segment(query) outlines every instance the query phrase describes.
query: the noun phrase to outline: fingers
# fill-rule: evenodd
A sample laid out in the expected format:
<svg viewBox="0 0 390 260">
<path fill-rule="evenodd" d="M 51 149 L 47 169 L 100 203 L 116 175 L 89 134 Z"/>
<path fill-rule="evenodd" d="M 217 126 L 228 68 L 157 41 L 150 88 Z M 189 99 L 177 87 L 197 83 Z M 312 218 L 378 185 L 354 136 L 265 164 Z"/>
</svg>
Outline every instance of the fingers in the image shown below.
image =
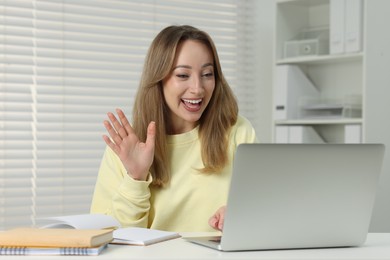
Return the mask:
<svg viewBox="0 0 390 260">
<path fill-rule="evenodd" d="M 112 140 L 111 140 L 107 136 L 103 138 L 107 145 L 109 145 L 112 149 L 115 144 L 118 145 L 122 142 L 122 140 L 131 135 L 134 135 L 134 130 L 127 119 L 125 115 L 121 109 L 116 109 L 120 122 L 113 113 L 109 112 L 107 114 L 111 123 L 107 120 L 104 121 L 104 125 L 110 136 Z M 145 143 L 149 149 L 154 150 L 155 143 L 156 129 L 155 122 L 151 121 L 149 124 L 147 130 L 147 135 Z"/>
<path fill-rule="evenodd" d="M 155 141 L 156 130 L 155 121 L 154 123 L 153 121 L 149 123 L 147 130 L 147 135 L 146 142 L 145 142 L 147 147 L 150 147 L 154 149 Z"/>
<path fill-rule="evenodd" d="M 133 129 L 130 124 L 125 115 L 121 109 L 116 109 L 116 111 L 123 127 L 124 127 L 127 133 L 129 134 L 134 132 Z"/>
<path fill-rule="evenodd" d="M 218 222 L 216 217 L 214 216 L 210 218 L 208 222 L 208 223 L 212 228 L 217 229 L 218 225 L 217 221 Z"/>
<path fill-rule="evenodd" d="M 108 146 L 115 152 L 118 153 L 119 151 L 119 147 L 113 143 L 109 137 L 105 135 L 103 135 L 103 139 Z"/>
<path fill-rule="evenodd" d="M 208 222 L 210 226 L 214 229 L 219 230 L 217 231 L 222 231 L 223 227 L 224 220 L 223 218 L 219 218 L 222 216 L 215 215 L 214 216 L 210 218 Z"/>
<path fill-rule="evenodd" d="M 113 128 L 109 121 L 106 120 L 103 122 L 106 129 L 113 141 L 117 144 L 121 142 L 122 140 L 122 138 L 118 135 L 117 131 Z M 106 144 L 107 142 L 105 138 Z M 110 140 L 109 140 L 110 142 L 112 141 Z"/>
<path fill-rule="evenodd" d="M 125 115 L 121 109 L 116 109 L 116 111 L 118 115 L 120 122 L 113 113 L 109 112 L 107 114 L 108 117 L 111 122 L 105 121 L 104 124 L 112 139 L 117 143 L 128 136 L 128 134 L 134 133 L 133 129 L 130 124 Z"/>
<path fill-rule="evenodd" d="M 225 214 L 226 210 L 226 206 L 224 206 L 217 210 L 217 211 L 209 220 L 208 222 L 211 227 L 217 230 L 222 231 L 223 229 Z"/>
<path fill-rule="evenodd" d="M 224 222 L 224 214 L 222 215 L 221 216 L 218 222 L 217 229 L 221 231 L 223 230 Z"/>
<path fill-rule="evenodd" d="M 122 139 L 126 137 L 128 133 L 127 132 L 120 122 L 117 119 L 113 113 L 109 112 L 107 114 L 116 132 L 119 136 Z"/>
</svg>

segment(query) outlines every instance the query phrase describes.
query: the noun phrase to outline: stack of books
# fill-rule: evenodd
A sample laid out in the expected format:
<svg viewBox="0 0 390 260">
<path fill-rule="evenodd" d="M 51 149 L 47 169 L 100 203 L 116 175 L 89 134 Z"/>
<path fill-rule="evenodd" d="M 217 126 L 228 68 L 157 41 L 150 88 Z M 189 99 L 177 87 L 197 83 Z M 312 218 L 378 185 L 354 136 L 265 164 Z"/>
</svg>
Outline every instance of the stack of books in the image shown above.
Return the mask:
<svg viewBox="0 0 390 260">
<path fill-rule="evenodd" d="M 153 244 L 181 237 L 179 233 L 138 227 L 121 227 L 120 223 L 114 218 L 110 216 L 102 214 L 82 214 L 69 216 L 51 217 L 40 219 L 50 223 L 37 228 L 18 228 L 0 232 L 0 255 L 99 255 L 101 251 L 105 249 L 108 244 L 129 245 L 147 246 Z"/>
<path fill-rule="evenodd" d="M 0 255 L 99 255 L 113 239 L 113 229 L 103 229 L 99 230 L 89 229 L 62 229 L 53 228 L 49 229 L 39 228 L 16 228 L 6 231 L 0 232 Z"/>
</svg>

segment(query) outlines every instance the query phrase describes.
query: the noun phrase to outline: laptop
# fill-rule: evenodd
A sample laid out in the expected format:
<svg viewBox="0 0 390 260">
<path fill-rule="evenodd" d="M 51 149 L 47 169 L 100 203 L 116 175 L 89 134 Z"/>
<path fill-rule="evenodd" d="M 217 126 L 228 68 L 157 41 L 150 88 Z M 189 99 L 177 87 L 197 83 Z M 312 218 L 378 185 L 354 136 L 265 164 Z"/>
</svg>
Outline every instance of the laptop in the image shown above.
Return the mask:
<svg viewBox="0 0 390 260">
<path fill-rule="evenodd" d="M 233 165 L 233 171 L 228 198 L 222 237 L 190 237 L 184 238 L 191 242 L 224 251 L 237 251 L 305 248 L 340 247 L 360 246 L 364 243 L 367 235 L 374 203 L 376 190 L 381 170 L 385 147 L 381 144 L 240 144 L 237 149 Z"/>
</svg>

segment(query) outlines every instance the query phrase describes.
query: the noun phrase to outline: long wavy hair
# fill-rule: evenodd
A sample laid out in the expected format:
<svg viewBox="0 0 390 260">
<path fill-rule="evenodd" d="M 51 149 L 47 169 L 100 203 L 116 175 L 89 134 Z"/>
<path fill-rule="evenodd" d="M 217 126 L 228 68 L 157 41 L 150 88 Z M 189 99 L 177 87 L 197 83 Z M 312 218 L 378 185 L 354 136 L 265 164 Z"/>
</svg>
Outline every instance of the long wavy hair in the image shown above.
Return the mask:
<svg viewBox="0 0 390 260">
<path fill-rule="evenodd" d="M 170 131 L 171 120 L 169 110 L 164 98 L 162 82 L 172 71 L 178 45 L 184 41 L 189 40 L 199 41 L 207 46 L 213 57 L 214 66 L 215 86 L 213 94 L 209 103 L 202 115 L 199 121 L 199 136 L 201 144 L 201 156 L 205 168 L 197 170 L 203 173 L 216 173 L 222 170 L 228 162 L 228 137 L 231 127 L 236 123 L 238 115 L 238 107 L 236 99 L 230 87 L 224 77 L 222 73 L 221 67 L 216 48 L 210 36 L 205 32 L 191 26 L 186 25 L 172 26 L 167 27 L 160 32 L 153 41 L 147 53 L 139 87 L 134 105 L 132 122 L 135 132 L 142 141 L 146 141 L 146 130 L 148 125 L 151 121 L 155 121 L 156 125 L 155 153 L 153 163 L 150 170 L 153 178 L 153 185 L 162 186 L 170 181 L 170 165 L 167 141 L 167 136 Z"/>
</svg>

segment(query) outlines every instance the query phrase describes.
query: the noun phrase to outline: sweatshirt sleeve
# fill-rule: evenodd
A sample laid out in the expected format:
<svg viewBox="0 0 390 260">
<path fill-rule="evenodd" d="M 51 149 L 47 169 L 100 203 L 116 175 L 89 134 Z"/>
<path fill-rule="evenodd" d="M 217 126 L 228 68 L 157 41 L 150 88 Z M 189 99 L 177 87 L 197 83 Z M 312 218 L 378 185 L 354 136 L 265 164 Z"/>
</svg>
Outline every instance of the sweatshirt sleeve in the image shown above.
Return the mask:
<svg viewBox="0 0 390 260">
<path fill-rule="evenodd" d="M 122 227 L 132 226 L 143 227 L 147 227 L 150 207 L 150 190 L 149 186 L 152 181 L 152 177 L 149 175 L 148 181 L 139 181 L 135 180 L 129 176 L 120 160 L 112 150 L 107 146 L 100 167 L 98 175 L 92 200 L 90 212 L 93 213 L 100 213 L 110 215 L 117 219 L 121 223 Z"/>
<path fill-rule="evenodd" d="M 249 120 L 244 117 L 240 116 L 239 116 L 236 124 L 232 133 L 234 135 L 232 138 L 234 141 L 235 147 L 242 143 L 256 143 L 258 142 L 255 131 L 252 125 Z"/>
</svg>

